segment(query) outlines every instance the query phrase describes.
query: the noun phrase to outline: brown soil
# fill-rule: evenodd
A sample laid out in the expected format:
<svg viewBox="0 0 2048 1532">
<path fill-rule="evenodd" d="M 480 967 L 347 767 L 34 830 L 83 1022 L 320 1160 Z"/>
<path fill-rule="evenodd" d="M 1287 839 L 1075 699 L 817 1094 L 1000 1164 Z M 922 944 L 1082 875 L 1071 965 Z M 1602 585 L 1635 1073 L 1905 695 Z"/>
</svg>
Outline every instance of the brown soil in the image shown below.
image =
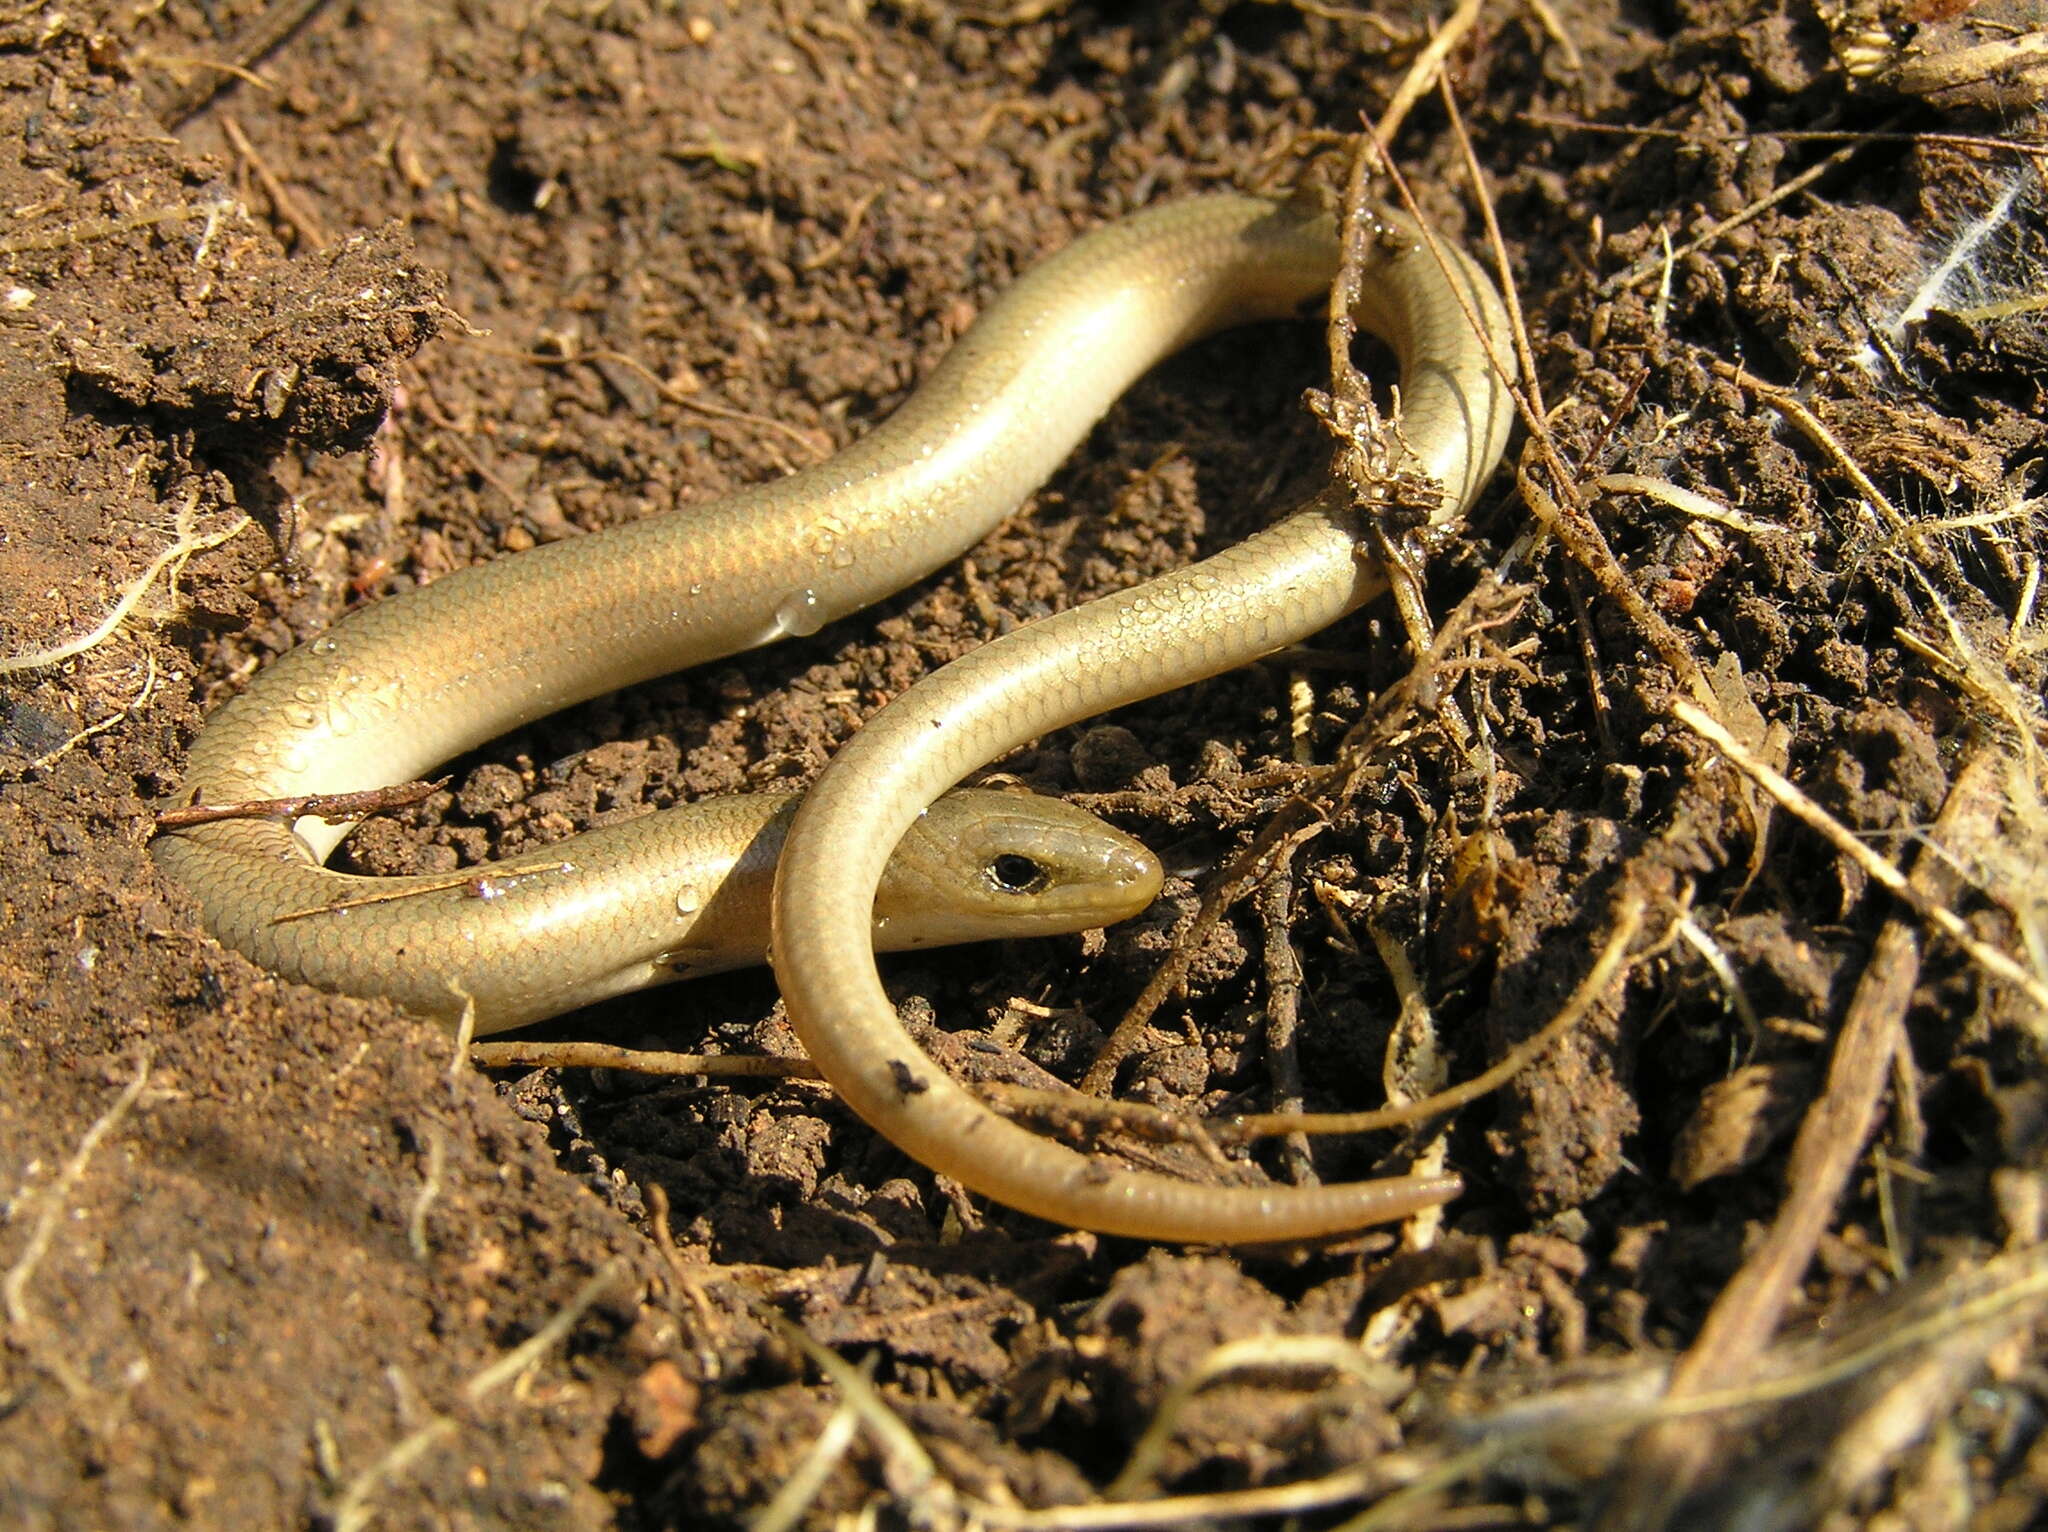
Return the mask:
<svg viewBox="0 0 2048 1532">
<path fill-rule="evenodd" d="M 1299 888 L 1234 910 L 1119 1081 L 1122 1095 L 1192 1113 L 1272 1102 L 1266 973 L 1288 923 L 1303 965 L 1294 1061 L 1318 1109 L 1376 1105 L 1408 967 L 1456 1079 L 1478 1073 L 1556 1012 L 1631 897 L 1660 945 L 1513 1083 L 1454 1118 L 1446 1155 L 1471 1184 L 1442 1227 L 1284 1259 L 1162 1251 L 1050 1229 L 937 1184 L 811 1086 L 455 1071 L 441 1030 L 274 980 L 209 942 L 144 847 L 200 719 L 259 664 L 350 609 L 473 561 L 663 510 L 820 459 L 890 411 L 1013 274 L 1093 223 L 1178 192 L 1275 183 L 1389 99 L 1421 34 L 1324 5 L 1021 6 L 1011 15 L 902 3 L 424 7 L 336 0 L 261 55 L 241 50 L 256 4 L 0 9 L 0 657 L 84 634 L 181 538 L 210 545 L 168 565 L 107 643 L 0 681 L 0 1299 L 0 1525 L 737 1526 L 788 1483 L 842 1394 L 769 1315 L 858 1361 L 937 1464 L 928 1483 L 862 1436 L 815 1493 L 812 1523 L 880 1498 L 942 1517 L 947 1492 L 1031 1507 L 1085 1501 L 1112 1480 L 1155 1408 L 1219 1341 L 1270 1334 L 1363 1339 L 1369 1375 L 1293 1369 L 1203 1391 L 1135 1494 L 1225 1491 L 1383 1463 L 1385 1489 L 1461 1448 L 1512 1397 L 1663 1375 L 1785 1196 L 1788 1134 L 1825 1082 L 1896 903 L 1673 720 L 1673 699 L 1698 695 L 1868 845 L 1908 865 L 1973 753 L 2013 757 L 1952 901 L 1982 943 L 2039 961 L 2041 822 L 2022 745 L 2040 738 L 2039 516 L 2048 331 L 2022 303 L 2048 268 L 2041 181 L 2017 154 L 1909 135 L 2024 126 L 2032 77 L 1909 98 L 1847 75 L 1814 8 L 1692 0 L 1653 23 L 1634 7 L 1490 8 L 1453 68 L 1520 289 L 1557 451 L 1579 478 L 1634 473 L 1715 498 L 1732 520 L 1610 491 L 1546 542 L 1507 473 L 1426 588 L 1439 618 L 1501 575 L 1507 593 L 1292 861 Z M 461 865 L 643 806 L 810 773 L 865 711 L 999 629 L 1172 568 L 1259 525 L 1326 452 L 1299 396 L 1326 371 L 1308 328 L 1210 342 L 1138 386 L 1047 489 L 959 569 L 827 633 L 586 706 L 456 764 L 456 785 L 352 843 L 366 870 Z M 887 976 L 946 1064 L 1075 1078 L 1193 910 L 1204 876 L 1275 813 L 1298 722 L 1319 761 L 1411 662 L 1386 607 L 1330 632 L 1319 655 L 1252 668 L 1004 763 L 1042 790 L 1089 792 L 1197 877 L 1133 927 L 1101 938 L 893 962 Z M 2041 1015 L 1946 940 L 1930 939 L 1894 1005 L 1911 1043 L 1780 1338 L 1815 1340 L 2043 1235 Z M 2048 1493 L 2040 1381 L 2017 1298 L 2002 1317 L 1774 1412 L 1728 1416 L 1684 1525 L 1773 1508 L 1799 1522 L 2022 1526 Z M 1609 1424 L 1457 1478 L 1458 1523 L 1644 1513 Z M 756 974 L 624 1001 L 547 1033 L 709 1051 L 790 1050 L 770 982 Z M 1428 97 L 1398 138 L 1399 161 L 1441 228 L 1481 237 L 1442 102 Z M 1929 321 L 1861 360 L 1959 233 L 2017 190 Z M 1901 517 L 1899 525 L 1806 434 L 1722 363 L 1797 390 Z M 1912 1401 L 1874 1473 L 1841 1466 L 1880 1384 Z M 1320 1144 L 1313 1172 L 1349 1178 L 1425 1145 L 1388 1135 Z M 1687 253 L 1686 243 L 1840 151 L 1819 179 Z M 485 1371 L 562 1314 L 516 1377 Z"/>
</svg>

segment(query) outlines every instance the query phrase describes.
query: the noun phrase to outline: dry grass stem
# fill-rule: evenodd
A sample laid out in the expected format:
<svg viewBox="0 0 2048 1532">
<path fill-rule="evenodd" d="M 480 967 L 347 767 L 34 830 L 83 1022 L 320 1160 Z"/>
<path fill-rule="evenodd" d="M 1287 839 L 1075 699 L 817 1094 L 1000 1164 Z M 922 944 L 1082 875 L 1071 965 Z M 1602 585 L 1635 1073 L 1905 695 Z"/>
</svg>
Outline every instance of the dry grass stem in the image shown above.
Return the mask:
<svg viewBox="0 0 2048 1532">
<path fill-rule="evenodd" d="M 1468 1081 L 1412 1103 L 1356 1113 L 1274 1113 L 1240 1116 L 1211 1129 L 1224 1138 L 1250 1138 L 1283 1133 L 1348 1133 L 1378 1130 L 1424 1121 L 1462 1107 L 1500 1088 L 1525 1068 L 1546 1048 L 1577 1025 L 1629 962 L 1629 948 L 1645 919 L 1643 900 L 1633 896 L 1623 901 L 1615 912 L 1611 929 L 1595 962 L 1558 1011 L 1535 1033 L 1514 1047 L 1495 1065 Z"/>
<path fill-rule="evenodd" d="M 303 245 L 314 250 L 326 249 L 332 242 L 323 224 L 278 178 L 247 137 L 239 123 L 233 116 L 223 113 L 218 118 L 223 134 L 238 156 L 242 159 L 270 199 L 274 212 L 291 227 Z"/>
<path fill-rule="evenodd" d="M 1442 79 L 1444 64 L 1450 53 L 1472 30 L 1483 8 L 1483 0 L 1460 0 L 1459 5 L 1434 33 L 1412 63 L 1394 92 L 1378 123 L 1373 125 L 1369 136 L 1380 145 L 1390 143 L 1417 102 Z"/>
<path fill-rule="evenodd" d="M 1711 246 L 1729 233 L 1800 192 L 1851 158 L 1869 139 L 1860 138 L 1842 146 L 1812 166 L 1727 217 L 1716 221 L 1690 241 L 1674 250 L 1645 257 L 1626 270 L 1603 281 L 1596 291 L 1602 298 L 1611 297 L 1654 273 Z"/>
<path fill-rule="evenodd" d="M 1806 437 L 1841 472 L 1884 521 L 1892 537 L 1914 539 L 1918 534 L 1908 518 L 1901 513 L 1821 419 L 1793 392 L 1762 381 L 1740 367 L 1724 362 L 1714 362 L 1711 371 L 1744 389 L 1782 416 Z"/>
<path fill-rule="evenodd" d="M 487 1396 L 531 1367 L 568 1336 L 586 1313 L 628 1269 L 624 1259 L 615 1257 L 583 1283 L 569 1301 L 528 1339 L 473 1376 L 462 1388 L 463 1402 L 473 1408 Z M 397 1442 L 351 1481 L 329 1517 L 334 1532 L 363 1532 L 377 1515 L 372 1499 L 429 1452 L 452 1438 L 461 1427 L 455 1418 L 436 1415 Z"/>
<path fill-rule="evenodd" d="M 1240 1518 L 1300 1516 L 1370 1498 L 1416 1474 L 1420 1465 L 1410 1454 L 1387 1453 L 1370 1462 L 1350 1466 L 1318 1478 L 1253 1489 L 1031 1510 L 962 1496 L 962 1507 L 978 1525 L 1014 1532 L 1122 1532 L 1127 1529 L 1206 1527 Z"/>
<path fill-rule="evenodd" d="M 808 1059 L 755 1055 L 708 1055 L 637 1049 L 590 1042 L 517 1041 L 476 1043 L 469 1050 L 469 1062 L 479 1069 L 522 1067 L 603 1069 L 658 1076 L 706 1076 L 813 1079 L 821 1078 L 817 1069 Z"/>
<path fill-rule="evenodd" d="M 1828 841 L 1835 850 L 1951 940 L 1988 976 L 2017 987 L 2048 1019 L 2048 987 L 2004 952 L 1976 938 L 1954 912 L 1922 895 L 1893 863 L 1868 847 L 1801 790 L 1738 743 L 1715 719 L 1681 698 L 1671 704 L 1674 717 L 1711 744 L 1782 807 Z"/>
<path fill-rule="evenodd" d="M 1787 528 L 1753 518 L 1707 495 L 1664 480 L 1628 473 L 1608 473 L 1587 481 L 1583 488 L 1592 493 L 1635 494 L 1666 505 L 1689 517 L 1718 524 L 1754 537 L 1788 537 L 1796 535 Z"/>
<path fill-rule="evenodd" d="M 543 861 L 489 867 L 437 875 L 425 874 L 400 882 L 400 886 L 309 907 L 287 911 L 270 918 L 275 925 L 338 915 L 356 909 L 397 903 L 445 892 L 467 890 L 474 897 L 484 897 L 488 888 L 502 887 L 514 880 L 573 870 L 571 862 Z"/>
<path fill-rule="evenodd" d="M 1263 1051 L 1270 1079 L 1270 1100 L 1275 1111 L 1300 1111 L 1304 1104 L 1304 1087 L 1297 1038 L 1304 972 L 1291 937 L 1295 914 L 1293 858 L 1291 854 L 1278 861 L 1256 894 L 1255 903 L 1262 933 L 1265 1004 Z M 1294 1134 L 1279 1147 L 1285 1180 L 1298 1185 L 1313 1185 L 1318 1180 L 1306 1135 Z"/>
<path fill-rule="evenodd" d="M 1683 636 L 1643 597 L 1609 548 L 1594 521 L 1580 507 L 1569 512 L 1540 485 L 1525 464 L 1517 476 L 1526 506 L 1596 583 L 1602 594 L 1619 606 L 1665 664 L 1703 705 L 1718 706 L 1716 695 Z"/>
<path fill-rule="evenodd" d="M 1707 1395 L 1755 1375 L 1755 1365 L 1775 1334 L 1872 1133 L 1896 1052 L 1905 1044 L 1903 1019 L 1920 974 L 1920 952 L 1912 927 L 1895 918 L 1884 927 L 1857 987 L 1833 1050 L 1827 1081 L 1801 1124 L 1786 1171 L 1786 1195 L 1768 1234 L 1720 1293 L 1696 1339 L 1673 1371 L 1669 1400 Z M 1711 1462 L 1717 1433 L 1690 1425 L 1654 1430 L 1638 1442 L 1605 1525 L 1609 1530 L 1662 1526 Z M 1997 754 L 1983 751 L 1964 765 L 1933 831 L 1934 846 L 1974 844 L 1996 828 L 2000 799 Z M 1947 857 L 1932 847 L 1920 857 L 1912 881 L 1916 894 L 1931 901 L 1953 901 L 1960 889 Z"/>
<path fill-rule="evenodd" d="M 1291 1336 L 1266 1333 L 1219 1344 L 1168 1391 L 1115 1480 L 1103 1491 L 1106 1501 L 1129 1500 L 1150 1483 L 1190 1401 L 1209 1384 L 1234 1374 L 1308 1370 L 1348 1375 L 1391 1397 L 1406 1385 L 1399 1370 L 1373 1358 L 1353 1344 L 1333 1336 Z"/>
<path fill-rule="evenodd" d="M 431 781 L 418 781 L 371 789 L 341 793 L 295 795 L 288 798 L 245 800 L 224 804 L 194 804 L 161 811 L 155 820 L 158 832 L 230 820 L 256 818 L 294 819 L 311 816 L 336 824 L 421 801 L 447 786 L 453 778 L 445 776 Z"/>
<path fill-rule="evenodd" d="M 109 1107 L 84 1131 L 75 1150 L 53 1180 L 36 1194 L 36 1213 L 21 1253 L 0 1281 L 0 1309 L 5 1311 L 9 1343 L 57 1380 L 76 1404 L 90 1397 L 92 1387 L 73 1362 L 68 1343 L 36 1320 L 26 1292 L 69 1208 L 71 1196 L 103 1141 L 119 1128 L 144 1091 L 151 1074 L 151 1059 L 146 1055 L 138 1062 L 135 1073 Z"/>
<path fill-rule="evenodd" d="M 175 85 L 161 112 L 165 123 L 175 129 L 207 106 L 231 79 L 255 80 L 249 69 L 281 44 L 322 7 L 328 0 L 273 0 L 244 26 L 217 60 L 181 60 L 157 56 L 149 62 L 171 67 L 192 64 L 209 71 L 197 81 Z"/>
<path fill-rule="evenodd" d="M 798 1526 L 830 1476 L 849 1451 L 859 1430 L 860 1416 L 853 1403 L 843 1400 L 829 1417 L 792 1472 L 748 1524 L 749 1532 L 786 1532 Z"/>
<path fill-rule="evenodd" d="M 452 340 L 491 355 L 543 367 L 596 366 L 612 365 L 624 368 L 642 378 L 665 402 L 714 419 L 743 424 L 779 434 L 800 448 L 807 462 L 818 462 L 829 456 L 833 446 L 829 439 L 769 416 L 703 400 L 665 380 L 637 358 L 611 348 L 570 349 L 560 353 L 525 350 L 492 343 L 477 336 L 456 333 Z M 776 453 L 775 464 L 784 473 L 796 471 L 798 465 Z"/>
<path fill-rule="evenodd" d="M 424 1128 L 425 1162 L 420 1189 L 415 1198 L 407 1222 L 408 1245 L 415 1259 L 423 1263 L 428 1260 L 430 1253 L 426 1230 L 427 1215 L 442 1191 L 447 1148 L 445 1135 L 437 1125 L 429 1124 Z"/>
<path fill-rule="evenodd" d="M 1124 1133 L 1160 1144 L 1185 1144 L 1198 1150 L 1213 1168 L 1223 1171 L 1238 1169 L 1217 1145 L 1212 1123 L 1147 1103 L 1090 1096 L 1075 1090 L 1048 1090 L 1007 1082 L 989 1082 L 980 1087 L 982 1096 L 994 1107 L 1013 1117 L 1029 1116 L 1053 1124 L 1084 1124 L 1097 1133 Z"/>
<path fill-rule="evenodd" d="M 842 1394 L 845 1404 L 854 1412 L 884 1458 L 885 1474 L 892 1492 L 899 1497 L 942 1502 L 950 1497 L 951 1489 L 912 1430 L 883 1399 L 867 1375 L 778 1315 L 775 1326 L 785 1339 L 804 1354 Z"/>
<path fill-rule="evenodd" d="M 1223 913 L 1259 883 L 1276 857 L 1289 854 L 1294 847 L 1322 833 L 1328 826 L 1312 806 L 1297 798 L 1282 806 L 1243 849 L 1234 855 L 1204 896 L 1194 919 L 1176 938 L 1172 953 L 1153 975 L 1097 1054 L 1080 1084 L 1082 1093 L 1107 1096 L 1119 1066 L 1136 1048 L 1157 1009 L 1180 987 L 1209 931 L 1221 920 Z"/>
</svg>

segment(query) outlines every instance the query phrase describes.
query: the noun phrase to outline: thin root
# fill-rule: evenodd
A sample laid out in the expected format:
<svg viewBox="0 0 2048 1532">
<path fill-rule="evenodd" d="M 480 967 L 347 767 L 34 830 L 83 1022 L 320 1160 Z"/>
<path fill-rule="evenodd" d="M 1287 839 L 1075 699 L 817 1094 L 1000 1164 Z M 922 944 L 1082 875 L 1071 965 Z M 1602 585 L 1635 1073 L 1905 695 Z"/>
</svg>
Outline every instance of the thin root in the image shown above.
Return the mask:
<svg viewBox="0 0 2048 1532">
<path fill-rule="evenodd" d="M 52 666 L 93 649 L 113 634 L 141 600 L 160 574 L 169 568 L 168 587 L 175 600 L 175 586 L 179 571 L 191 556 L 224 545 L 252 523 L 243 514 L 226 530 L 201 537 L 192 535 L 188 527 L 200 493 L 196 488 L 189 490 L 177 517 L 177 534 L 174 543 L 157 555 L 139 576 L 130 583 L 101 622 L 84 634 L 53 647 L 0 658 L 0 675 Z"/>
</svg>

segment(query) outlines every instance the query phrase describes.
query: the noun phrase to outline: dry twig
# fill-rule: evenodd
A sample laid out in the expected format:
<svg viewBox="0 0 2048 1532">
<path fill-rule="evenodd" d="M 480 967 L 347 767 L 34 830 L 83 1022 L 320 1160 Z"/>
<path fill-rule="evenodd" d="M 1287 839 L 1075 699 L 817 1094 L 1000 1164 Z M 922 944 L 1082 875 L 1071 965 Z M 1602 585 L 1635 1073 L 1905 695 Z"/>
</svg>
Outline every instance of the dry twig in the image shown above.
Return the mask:
<svg viewBox="0 0 2048 1532">
<path fill-rule="evenodd" d="M 299 795 L 285 798 L 240 801 L 224 804 L 193 804 L 159 811 L 155 827 L 159 832 L 224 821 L 255 818 L 295 820 L 307 816 L 320 818 L 333 825 L 362 818 L 368 815 L 420 802 L 449 785 L 451 776 L 428 781 L 417 781 L 355 792 Z"/>
</svg>

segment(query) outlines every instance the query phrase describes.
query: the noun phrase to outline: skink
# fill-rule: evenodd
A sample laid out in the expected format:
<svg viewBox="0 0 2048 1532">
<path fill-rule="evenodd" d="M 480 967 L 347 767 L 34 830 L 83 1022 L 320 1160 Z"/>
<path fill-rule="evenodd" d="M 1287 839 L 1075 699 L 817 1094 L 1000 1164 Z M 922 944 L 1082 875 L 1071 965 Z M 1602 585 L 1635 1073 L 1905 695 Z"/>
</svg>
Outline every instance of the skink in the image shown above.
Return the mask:
<svg viewBox="0 0 2048 1532">
<path fill-rule="evenodd" d="M 820 625 L 898 589 L 966 550 L 1041 483 L 1129 383 L 1168 352 L 1228 325 L 1293 314 L 1328 290 L 1339 256 L 1328 217 L 1225 194 L 1164 206 L 1097 230 L 1028 274 L 991 307 L 893 418 L 823 465 L 713 502 L 484 565 L 359 612 L 267 669 L 201 732 L 180 797 L 214 803 L 353 790 L 406 780 L 496 734 L 595 694 Z M 776 974 L 807 1048 L 856 1111 L 916 1157 L 987 1195 L 1059 1221 L 1160 1239 L 1289 1240 L 1401 1215 L 1456 1193 L 1455 1177 L 1417 1177 L 1351 1187 L 1216 1189 L 1107 1168 L 1001 1120 L 922 1060 L 881 993 L 870 944 L 937 940 L 876 899 L 889 851 L 953 782 L 1022 741 L 1081 717 L 1227 669 L 1313 632 L 1384 588 L 1349 509 L 1322 503 L 1202 565 L 1017 631 L 935 674 L 882 712 L 827 770 L 791 828 L 773 903 Z M 346 878 L 318 866 L 348 826 L 230 821 L 170 833 L 156 842 L 160 862 L 198 896 L 210 932 L 278 973 L 447 1016 L 473 1005 L 480 1032 L 517 1025 L 628 987 L 730 962 L 697 936 L 696 917 L 719 897 L 686 847 L 665 876 L 656 815 L 419 888 Z M 1418 467 L 1444 486 L 1437 518 L 1460 515 L 1497 463 L 1509 425 L 1506 391 L 1479 336 L 1503 356 L 1505 321 L 1490 282 L 1459 252 L 1431 256 L 1408 224 L 1392 219 L 1371 255 L 1359 320 L 1391 341 L 1402 362 L 1401 431 Z M 1007 912 L 1039 899 L 1054 930 L 1100 924 L 1150 900 L 1159 872 L 1134 843 L 1050 805 L 1017 852 L 991 848 L 966 874 Z M 1059 911 L 1039 882 L 1080 889 L 1084 911 Z M 786 807 L 722 808 L 761 824 L 786 818 Z M 967 823 L 1030 814 L 968 802 Z"/>
</svg>

